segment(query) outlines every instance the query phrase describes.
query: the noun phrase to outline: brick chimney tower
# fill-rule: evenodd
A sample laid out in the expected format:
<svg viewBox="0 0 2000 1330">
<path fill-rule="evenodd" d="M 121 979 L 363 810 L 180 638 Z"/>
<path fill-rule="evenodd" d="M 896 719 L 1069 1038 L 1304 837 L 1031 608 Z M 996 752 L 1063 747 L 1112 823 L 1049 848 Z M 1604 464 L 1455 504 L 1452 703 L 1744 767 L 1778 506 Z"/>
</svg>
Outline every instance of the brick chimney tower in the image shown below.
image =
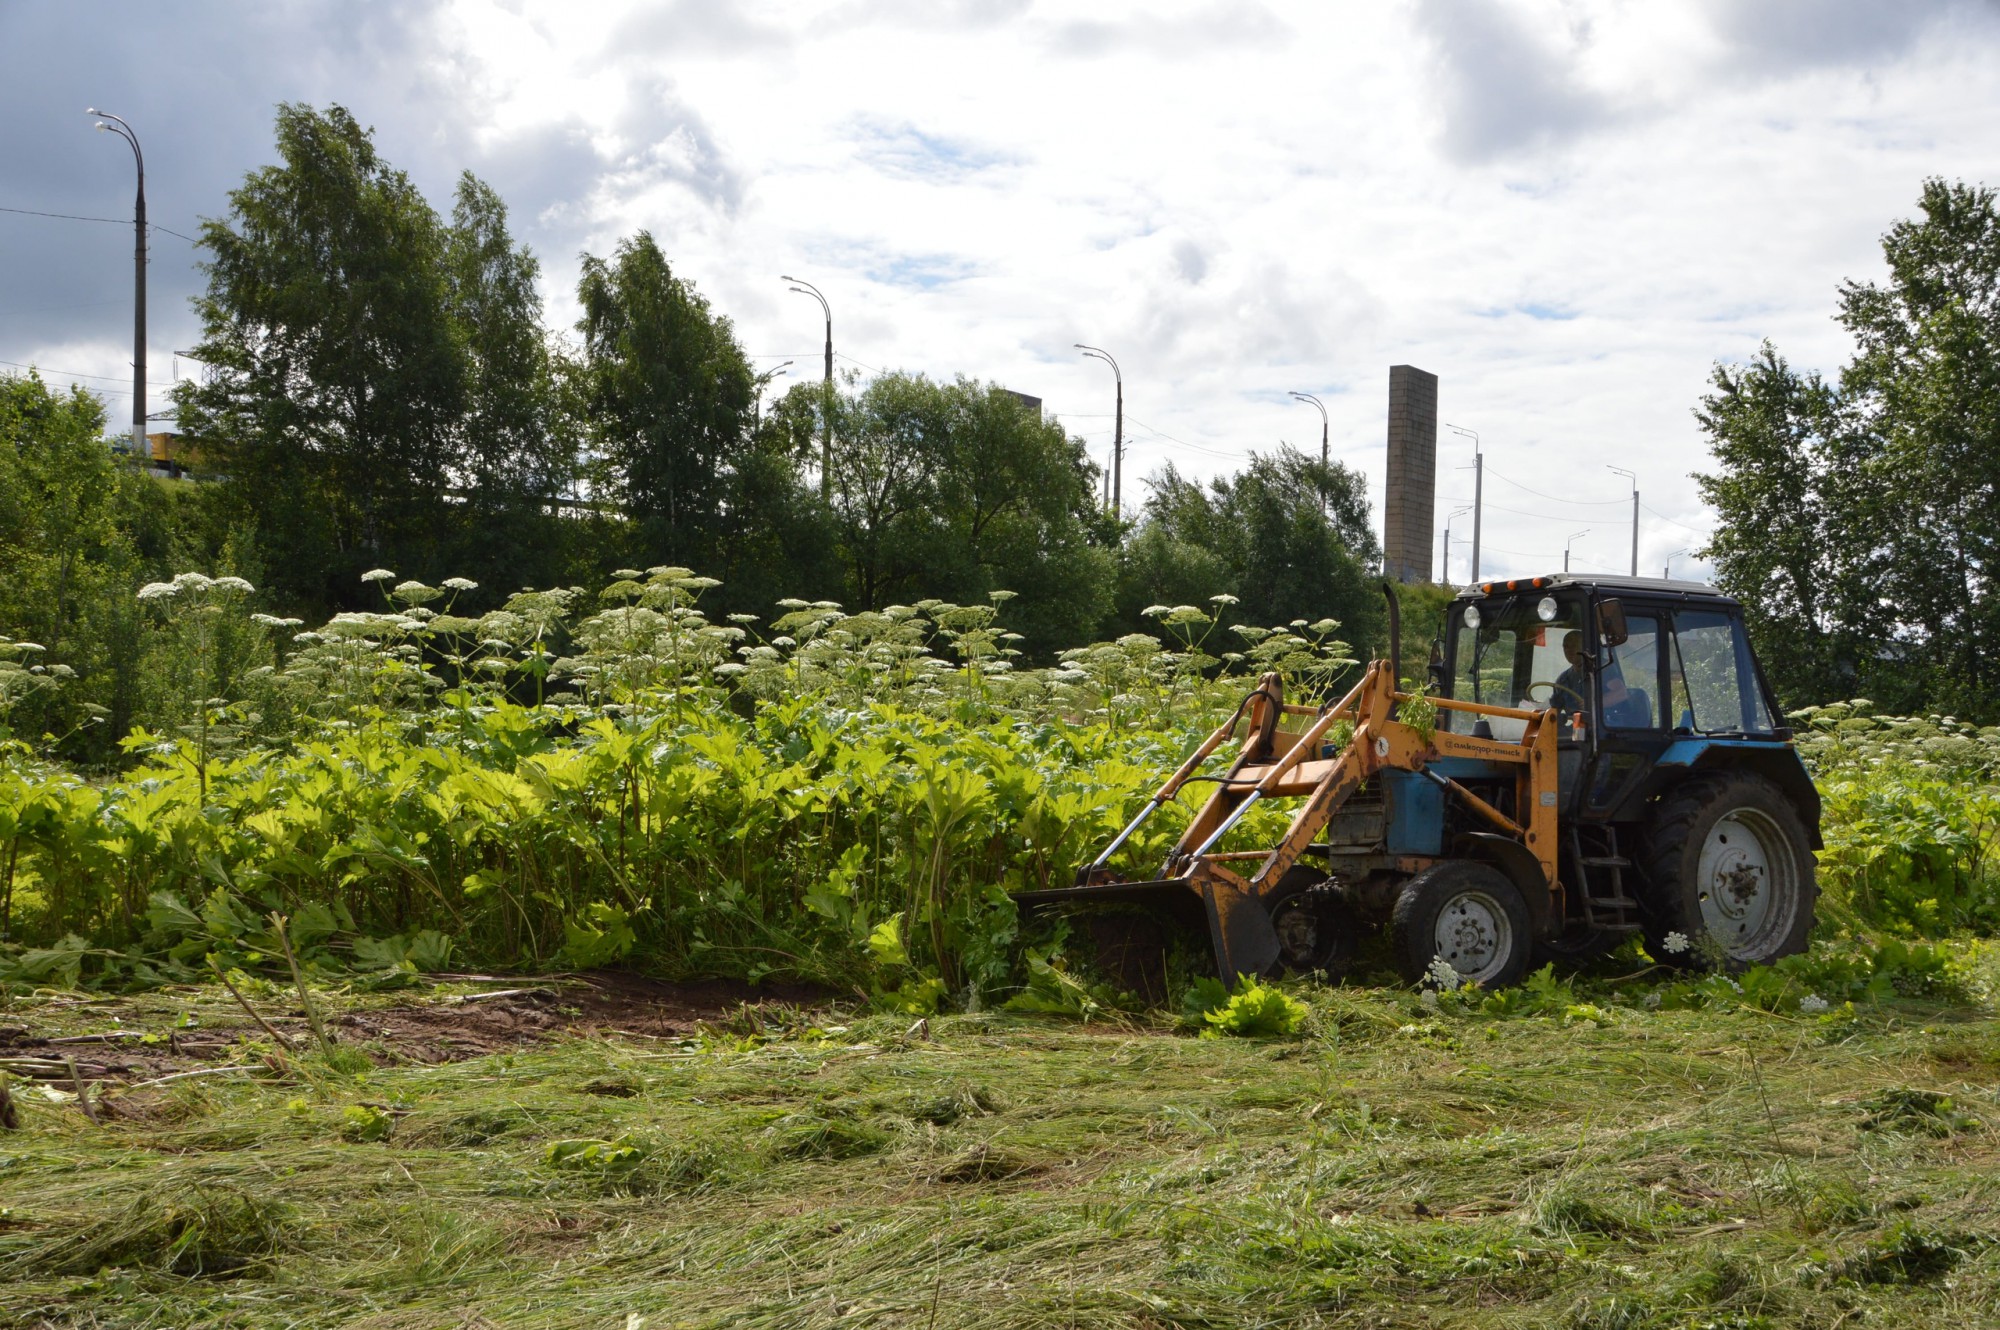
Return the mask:
<svg viewBox="0 0 2000 1330">
<path fill-rule="evenodd" d="M 1388 452 L 1384 502 L 1384 574 L 1398 582 L 1430 581 L 1432 574 L 1438 416 L 1436 375 L 1406 364 L 1390 368 L 1387 437 Z"/>
</svg>

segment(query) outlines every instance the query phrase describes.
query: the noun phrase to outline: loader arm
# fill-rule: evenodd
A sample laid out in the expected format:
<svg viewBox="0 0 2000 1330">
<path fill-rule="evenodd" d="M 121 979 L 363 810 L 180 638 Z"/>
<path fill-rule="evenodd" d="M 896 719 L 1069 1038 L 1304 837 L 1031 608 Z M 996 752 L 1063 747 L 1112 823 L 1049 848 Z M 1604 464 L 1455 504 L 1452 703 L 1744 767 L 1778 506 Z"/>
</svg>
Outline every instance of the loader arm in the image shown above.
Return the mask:
<svg viewBox="0 0 2000 1330">
<path fill-rule="evenodd" d="M 1557 874 L 1556 711 L 1504 708 L 1443 698 L 1430 699 L 1438 709 L 1518 720 L 1525 726 L 1518 742 L 1439 732 L 1427 737 L 1396 714 L 1411 695 L 1398 692 L 1390 663 L 1376 660 L 1344 698 L 1325 709 L 1285 704 L 1280 676 L 1267 673 L 1234 713 L 1177 769 L 1104 852 L 1078 874 L 1073 888 L 1023 893 L 1017 898 L 1030 905 L 1086 900 L 1099 893 L 1132 900 L 1145 891 L 1190 891 L 1201 901 L 1222 974 L 1260 973 L 1275 963 L 1279 947 L 1266 908 L 1283 879 L 1344 803 L 1381 771 L 1415 772 L 1436 783 L 1501 835 L 1522 845 L 1534 857 L 1559 919 L 1561 886 Z M 1107 868 L 1112 855 L 1148 816 L 1197 780 L 1215 786 L 1163 863 L 1156 881 L 1124 884 Z M 1514 773 L 1516 820 L 1453 778 L 1428 770 L 1442 758 L 1471 758 Z M 1301 800 L 1283 837 L 1269 849 L 1224 851 L 1220 844 L 1257 804 L 1273 800 Z M 1227 771 L 1218 776 L 1199 775 L 1200 767 L 1247 722 L 1247 731 Z M 1324 736 L 1340 721 L 1352 722 L 1352 737 L 1339 754 L 1324 755 Z M 1257 861 L 1247 876 L 1228 865 Z M 1283 728 L 1287 719 L 1304 721 L 1298 731 Z M 1429 861 L 1409 860 L 1412 872 Z"/>
</svg>

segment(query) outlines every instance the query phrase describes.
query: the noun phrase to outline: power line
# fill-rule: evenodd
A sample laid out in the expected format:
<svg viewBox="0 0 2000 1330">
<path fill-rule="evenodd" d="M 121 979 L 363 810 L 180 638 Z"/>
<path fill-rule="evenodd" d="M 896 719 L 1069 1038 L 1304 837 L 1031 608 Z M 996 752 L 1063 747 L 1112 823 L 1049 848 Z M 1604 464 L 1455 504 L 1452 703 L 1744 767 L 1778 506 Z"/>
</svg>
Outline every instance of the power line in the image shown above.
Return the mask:
<svg viewBox="0 0 2000 1330">
<path fill-rule="evenodd" d="M 0 360 L 0 364 L 51 375 L 75 378 L 96 379 L 116 383 L 128 382 L 128 379 L 112 376 L 95 375 L 82 372 L 64 370 L 7 360 Z"/>
<path fill-rule="evenodd" d="M 1576 520 L 1575 515 L 1549 514 L 1517 509 L 1495 504 L 1489 501 L 1482 504 L 1486 510 L 1504 512 L 1514 515 L 1526 516 L 1539 520 L 1562 522 Z M 1443 501 L 1454 505 L 1463 504 L 1470 504 L 1473 500 L 1468 496 L 1448 497 Z"/>
<path fill-rule="evenodd" d="M 0 212 L 11 213 L 49 218 L 118 224 L 129 224 L 131 219 L 121 219 L 65 214 L 0 206 Z"/>
<path fill-rule="evenodd" d="M 1193 443 L 1170 434 L 1139 419 L 1128 412 L 1126 418 L 1152 434 L 1188 448 L 1227 460 L 1238 461 L 1243 460 L 1237 453 L 1223 451 L 1207 445 Z"/>
<path fill-rule="evenodd" d="M 8 317 L 46 312 L 91 309 L 129 303 L 129 298 L 94 302 L 67 302 L 36 307 L 8 308 L 0 308 L 0 317 Z"/>
<path fill-rule="evenodd" d="M 9 207 L 0 207 L 0 212 L 49 218 L 126 225 L 130 224 L 130 219 L 112 218 L 58 213 Z M 156 223 L 147 222 L 149 229 L 162 231 L 193 244 L 202 243 L 195 238 Z"/>
<path fill-rule="evenodd" d="M 1524 491 L 1549 500 L 1574 506 L 1621 506 L 1628 500 L 1622 499 L 1597 501 L 1566 499 L 1537 490 L 1499 473 L 1491 467 L 1486 466 L 1486 473 Z"/>
<path fill-rule="evenodd" d="M 1660 519 L 1698 536 L 1706 538 L 1711 532 L 1696 528 L 1660 513 L 1642 502 L 1640 506 L 1644 511 Z"/>
</svg>

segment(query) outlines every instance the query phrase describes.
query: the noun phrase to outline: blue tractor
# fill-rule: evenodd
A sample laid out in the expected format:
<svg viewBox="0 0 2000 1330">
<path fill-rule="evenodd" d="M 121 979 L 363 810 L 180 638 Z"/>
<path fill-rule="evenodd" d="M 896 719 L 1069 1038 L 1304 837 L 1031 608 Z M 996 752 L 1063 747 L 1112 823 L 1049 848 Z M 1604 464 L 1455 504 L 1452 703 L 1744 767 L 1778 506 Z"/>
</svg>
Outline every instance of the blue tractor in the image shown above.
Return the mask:
<svg viewBox="0 0 2000 1330">
<path fill-rule="evenodd" d="M 1584 961 L 1641 932 L 1652 955 L 1674 965 L 1738 969 L 1804 950 L 1813 924 L 1820 801 L 1749 644 L 1738 603 L 1705 585 L 1670 580 L 1564 575 L 1478 583 L 1449 603 L 1425 694 L 1406 692 L 1395 660 L 1376 660 L 1342 699 L 1320 707 L 1287 704 L 1277 675 L 1266 675 L 1070 887 L 1021 894 L 1027 908 L 1117 903 L 1206 931 L 1223 977 L 1284 971 L 1342 974 L 1365 928 L 1388 925 L 1399 970 L 1412 982 L 1445 973 L 1491 988 L 1516 982 L 1542 960 Z M 1207 798 L 1152 879 L 1128 881 L 1110 867 L 1115 853 L 1148 817 L 1194 784 L 1210 786 Z M 1233 833 L 1252 807 L 1284 802 L 1296 809 L 1277 845 L 1245 847 Z M 1234 742 L 1233 761 L 1206 770 Z"/>
</svg>

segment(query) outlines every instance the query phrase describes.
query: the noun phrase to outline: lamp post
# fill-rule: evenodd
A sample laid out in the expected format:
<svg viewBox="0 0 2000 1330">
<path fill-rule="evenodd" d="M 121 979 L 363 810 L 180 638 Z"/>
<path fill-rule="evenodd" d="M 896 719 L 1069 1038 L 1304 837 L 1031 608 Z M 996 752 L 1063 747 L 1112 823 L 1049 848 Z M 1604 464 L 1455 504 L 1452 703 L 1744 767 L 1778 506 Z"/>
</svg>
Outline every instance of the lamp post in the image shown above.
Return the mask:
<svg viewBox="0 0 2000 1330">
<path fill-rule="evenodd" d="M 1452 543 L 1451 530 L 1451 522 L 1458 517 L 1472 511 L 1470 504 L 1451 511 L 1447 516 L 1444 526 L 1443 545 L 1443 555 L 1440 579 L 1444 585 L 1450 586 L 1449 573 L 1450 548 Z"/>
<path fill-rule="evenodd" d="M 1447 423 L 1446 428 L 1452 432 L 1471 439 L 1475 448 L 1475 493 L 1472 507 L 1473 525 L 1471 581 L 1476 584 L 1480 579 L 1481 523 L 1483 504 L 1483 455 L 1478 432 Z"/>
<path fill-rule="evenodd" d="M 1570 570 L 1570 549 L 1575 539 L 1589 533 L 1590 529 L 1585 529 L 1574 533 L 1566 539 L 1563 562 L 1563 571 L 1567 574 Z"/>
<path fill-rule="evenodd" d="M 150 458 L 146 437 L 147 398 L 146 335 L 146 261 L 147 232 L 143 155 L 136 133 L 121 117 L 93 108 L 87 108 L 86 114 L 100 117 L 94 127 L 100 131 L 113 133 L 125 140 L 133 151 L 137 170 L 137 188 L 135 206 L 134 374 L 132 440 L 135 455 L 143 465 Z"/>
<path fill-rule="evenodd" d="M 1691 552 L 1691 547 L 1675 551 L 1668 556 L 1666 563 L 1663 567 L 1663 578 L 1671 580 L 1671 564 L 1673 559 Z"/>
<path fill-rule="evenodd" d="M 1113 367 L 1116 388 L 1116 400 L 1112 462 L 1112 479 L 1111 510 L 1115 518 L 1122 512 L 1122 371 L 1113 357 L 1101 348 L 1078 343 L 1073 346 L 1084 352 L 1085 358 L 1098 358 Z"/>
<path fill-rule="evenodd" d="M 1330 467 L 1330 452 L 1329 429 L 1326 409 L 1320 399 L 1310 394 L 1293 391 L 1288 394 L 1293 398 L 1315 406 L 1322 418 L 1322 469 Z M 1323 483 L 1322 488 L 1322 515 L 1325 516 L 1328 505 L 1328 497 Z"/>
<path fill-rule="evenodd" d="M 1631 479 L 1633 510 L 1630 572 L 1632 576 L 1637 577 L 1637 567 L 1639 535 L 1639 503 L 1640 495 L 1636 480 L 1636 472 L 1607 464 L 1608 468 Z"/>
<path fill-rule="evenodd" d="M 821 490 L 823 501 L 830 498 L 832 416 L 834 407 L 832 322 L 829 304 L 823 294 L 811 283 L 782 274 L 780 279 L 792 284 L 788 290 L 810 296 L 818 301 L 822 308 L 825 319 L 824 376 L 825 400 L 823 407 L 823 426 Z"/>
</svg>

